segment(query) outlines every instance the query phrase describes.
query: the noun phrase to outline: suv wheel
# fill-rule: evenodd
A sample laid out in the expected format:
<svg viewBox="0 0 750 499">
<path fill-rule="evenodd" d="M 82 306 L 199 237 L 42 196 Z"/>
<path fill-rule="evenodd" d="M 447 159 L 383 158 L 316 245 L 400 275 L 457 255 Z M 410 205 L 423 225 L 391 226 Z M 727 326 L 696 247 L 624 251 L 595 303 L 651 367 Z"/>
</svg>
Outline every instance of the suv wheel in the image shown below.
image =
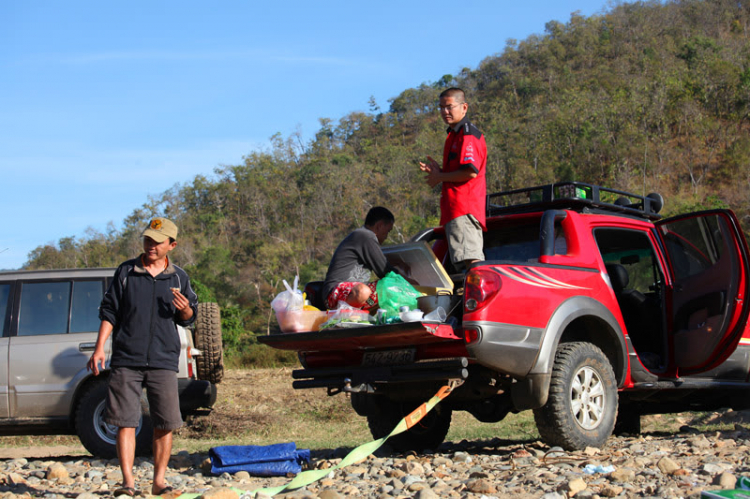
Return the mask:
<svg viewBox="0 0 750 499">
<path fill-rule="evenodd" d="M 599 348 L 589 343 L 575 342 L 560 345 L 556 353 L 547 403 L 542 407 L 533 411 L 538 430 L 544 441 L 550 445 L 558 445 L 567 450 L 582 450 L 588 446 L 601 447 L 612 433 L 617 412 L 618 400 L 615 378 L 609 361 Z"/>
<path fill-rule="evenodd" d="M 445 439 L 451 424 L 452 410 L 442 405 L 437 405 L 429 412 L 413 427 L 388 439 L 387 443 L 394 450 L 398 452 L 414 451 L 421 452 L 426 449 L 435 450 Z M 367 419 L 372 436 L 377 439 L 385 437 L 391 433 L 396 426 L 404 417 L 412 412 L 421 403 L 398 403 L 384 398 L 377 403 L 377 410 L 369 413 Z"/>
<path fill-rule="evenodd" d="M 117 427 L 108 424 L 103 420 L 104 416 L 108 387 L 107 378 L 94 380 L 81 397 L 76 414 L 76 428 L 79 438 L 84 446 L 93 456 L 110 459 L 117 457 L 116 445 Z M 136 431 L 136 455 L 150 455 L 152 448 L 153 426 L 148 412 L 147 401 L 142 396 L 142 414 L 140 423 Z"/>
<path fill-rule="evenodd" d="M 218 303 L 198 303 L 194 334 L 195 346 L 202 354 L 196 358 L 197 379 L 210 381 L 212 383 L 219 383 L 223 378 L 224 373 L 222 339 L 220 311 Z"/>
</svg>

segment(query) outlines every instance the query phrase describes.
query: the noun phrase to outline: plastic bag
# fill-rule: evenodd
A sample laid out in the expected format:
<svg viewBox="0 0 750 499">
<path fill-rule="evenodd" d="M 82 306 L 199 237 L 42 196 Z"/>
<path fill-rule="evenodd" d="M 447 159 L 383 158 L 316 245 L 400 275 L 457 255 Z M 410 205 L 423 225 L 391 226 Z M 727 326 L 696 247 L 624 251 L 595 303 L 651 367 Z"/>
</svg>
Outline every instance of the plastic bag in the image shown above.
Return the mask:
<svg viewBox="0 0 750 499">
<path fill-rule="evenodd" d="M 351 327 L 366 326 L 375 323 L 375 318 L 369 315 L 367 311 L 352 307 L 343 301 L 339 301 L 336 310 L 328 310 L 328 320 L 320 325 L 320 330 L 326 329 L 332 327 Z"/>
<path fill-rule="evenodd" d="M 297 289 L 299 280 L 299 276 L 295 276 L 294 287 L 289 286 L 286 280 L 282 281 L 285 286 L 286 290 L 281 292 L 272 300 L 271 305 L 275 312 L 282 312 L 303 310 L 304 304 L 304 298 L 301 290 Z"/>
<path fill-rule="evenodd" d="M 379 307 L 385 309 L 389 317 L 398 316 L 400 306 L 408 306 L 410 310 L 418 308 L 417 299 L 423 294 L 417 290 L 401 275 L 394 272 L 390 272 L 377 282 L 376 288 L 378 296 L 378 303 Z"/>
</svg>

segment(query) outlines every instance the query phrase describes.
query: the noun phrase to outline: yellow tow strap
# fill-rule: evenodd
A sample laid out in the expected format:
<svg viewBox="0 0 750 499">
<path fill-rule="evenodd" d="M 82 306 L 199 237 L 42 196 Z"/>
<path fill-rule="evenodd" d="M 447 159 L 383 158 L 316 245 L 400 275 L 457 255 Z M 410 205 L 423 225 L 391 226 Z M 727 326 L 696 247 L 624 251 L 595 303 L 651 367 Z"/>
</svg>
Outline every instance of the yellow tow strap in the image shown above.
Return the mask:
<svg viewBox="0 0 750 499">
<path fill-rule="evenodd" d="M 441 401 L 449 395 L 453 389 L 452 385 L 445 385 L 431 398 L 402 419 L 390 433 L 384 437 L 359 446 L 354 449 L 336 465 L 330 468 L 309 470 L 299 473 L 289 482 L 285 485 L 277 487 L 260 489 L 251 492 L 235 488 L 231 488 L 242 497 L 252 497 L 258 493 L 273 496 L 283 491 L 292 490 L 306 486 L 326 476 L 333 471 L 363 461 L 371 454 L 383 445 L 388 438 L 406 431 L 417 423 Z M 178 499 L 193 499 L 201 495 L 192 493 L 180 495 Z"/>
</svg>

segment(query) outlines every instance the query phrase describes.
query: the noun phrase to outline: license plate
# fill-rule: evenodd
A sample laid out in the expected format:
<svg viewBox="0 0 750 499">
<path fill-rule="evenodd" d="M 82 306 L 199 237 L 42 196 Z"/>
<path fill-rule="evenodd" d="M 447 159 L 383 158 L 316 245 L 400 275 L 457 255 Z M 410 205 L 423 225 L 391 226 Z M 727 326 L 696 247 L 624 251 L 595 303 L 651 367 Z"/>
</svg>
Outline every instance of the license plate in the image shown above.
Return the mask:
<svg viewBox="0 0 750 499">
<path fill-rule="evenodd" d="M 370 352 L 365 352 L 363 356 L 362 366 L 378 366 L 393 365 L 408 364 L 414 361 L 415 349 L 404 349 L 402 350 L 394 350 Z"/>
</svg>

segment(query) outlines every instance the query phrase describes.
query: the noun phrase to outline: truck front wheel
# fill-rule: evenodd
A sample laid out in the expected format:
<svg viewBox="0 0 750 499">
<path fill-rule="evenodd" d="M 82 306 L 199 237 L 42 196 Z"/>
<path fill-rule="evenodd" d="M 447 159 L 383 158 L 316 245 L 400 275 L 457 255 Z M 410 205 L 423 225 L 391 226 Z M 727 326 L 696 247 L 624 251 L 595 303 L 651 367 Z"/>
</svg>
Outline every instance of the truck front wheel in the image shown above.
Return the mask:
<svg viewBox="0 0 750 499">
<path fill-rule="evenodd" d="M 618 401 L 616 382 L 612 368 L 607 358 L 598 347 L 586 342 L 561 343 L 556 353 L 547 402 L 543 407 L 533 410 L 537 428 L 544 441 L 550 445 L 556 445 L 568 450 L 582 450 L 589 446 L 594 447 L 601 447 L 612 433 L 617 415 Z"/>
<path fill-rule="evenodd" d="M 429 412 L 414 426 L 406 431 L 391 437 L 386 443 L 394 450 L 398 452 L 405 452 L 411 450 L 421 452 L 426 449 L 435 450 L 444 441 L 449 429 L 452 415 L 451 409 L 441 405 L 437 405 Z M 418 407 L 420 403 L 395 402 L 384 398 L 378 401 L 377 410 L 367 414 L 368 423 L 372 436 L 377 439 L 382 438 L 390 434 L 400 421 Z"/>
</svg>

